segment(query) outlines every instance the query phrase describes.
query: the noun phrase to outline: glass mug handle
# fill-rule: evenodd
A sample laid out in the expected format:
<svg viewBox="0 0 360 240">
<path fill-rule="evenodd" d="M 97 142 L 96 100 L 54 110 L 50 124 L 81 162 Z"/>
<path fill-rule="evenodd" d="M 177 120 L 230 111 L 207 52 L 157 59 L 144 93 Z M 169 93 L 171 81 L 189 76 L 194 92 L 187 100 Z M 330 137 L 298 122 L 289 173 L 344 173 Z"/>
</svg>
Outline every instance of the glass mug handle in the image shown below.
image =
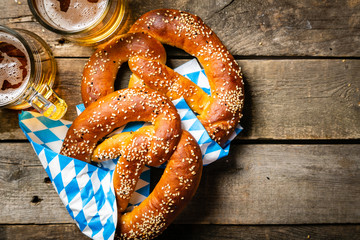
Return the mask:
<svg viewBox="0 0 360 240">
<path fill-rule="evenodd" d="M 52 90 L 48 85 L 43 86 L 45 87 L 46 96 L 44 96 L 37 91 L 32 87 L 31 88 L 31 93 L 26 99 L 27 102 L 38 111 L 46 117 L 51 118 L 49 119 L 57 120 L 61 118 L 65 114 L 67 109 L 67 105 L 64 100 L 59 97 L 57 93 Z"/>
</svg>

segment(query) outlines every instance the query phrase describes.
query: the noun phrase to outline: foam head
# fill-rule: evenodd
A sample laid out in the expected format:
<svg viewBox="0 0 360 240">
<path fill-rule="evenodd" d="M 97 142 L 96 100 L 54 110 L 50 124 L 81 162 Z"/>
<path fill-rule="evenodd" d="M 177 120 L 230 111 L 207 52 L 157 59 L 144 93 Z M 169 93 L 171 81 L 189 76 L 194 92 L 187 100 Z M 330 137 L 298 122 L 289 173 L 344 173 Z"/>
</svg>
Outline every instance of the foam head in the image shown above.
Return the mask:
<svg viewBox="0 0 360 240">
<path fill-rule="evenodd" d="M 0 32 L 0 106 L 5 105 L 13 101 L 21 95 L 25 88 L 29 79 L 30 73 L 30 63 L 29 56 L 24 46 L 18 39 L 13 36 L 9 34 L 4 32 Z"/>
<path fill-rule="evenodd" d="M 108 0 L 99 0 L 95 1 L 85 0 L 74 0 L 70 1 L 65 5 L 61 4 L 61 1 L 57 0 L 43 0 L 43 9 L 50 20 L 58 29 L 68 31 L 80 31 L 85 29 L 93 25 L 103 14 L 107 6 Z"/>
</svg>

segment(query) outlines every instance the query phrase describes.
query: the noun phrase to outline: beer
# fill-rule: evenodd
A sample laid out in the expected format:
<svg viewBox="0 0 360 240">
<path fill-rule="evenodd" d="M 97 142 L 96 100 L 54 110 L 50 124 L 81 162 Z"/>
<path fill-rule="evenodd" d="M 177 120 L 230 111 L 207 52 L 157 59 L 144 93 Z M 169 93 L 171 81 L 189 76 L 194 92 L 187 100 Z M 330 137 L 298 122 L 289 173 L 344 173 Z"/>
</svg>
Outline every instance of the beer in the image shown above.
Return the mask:
<svg viewBox="0 0 360 240">
<path fill-rule="evenodd" d="M 99 44 L 108 40 L 115 35 L 127 31 L 129 24 L 129 12 L 126 0 L 29 0 L 29 6 L 36 19 L 45 27 L 52 31 L 63 35 L 70 40 L 83 45 L 92 45 Z"/>
<path fill-rule="evenodd" d="M 61 1 L 57 0 L 43 0 L 44 8 L 46 14 L 51 22 L 58 28 L 65 31 L 80 31 L 88 28 L 95 24 L 98 19 L 100 19 L 106 9 L 107 0 L 99 0 L 95 1 L 83 0 Z"/>
<path fill-rule="evenodd" d="M 56 64 L 49 47 L 40 37 L 28 31 L 20 29 L 14 30 L 0 25 L 0 107 L 4 107 L 12 109 L 23 109 L 31 106 L 40 112 L 45 116 L 54 119 L 59 119 L 64 115 L 67 109 L 67 105 L 52 89 L 55 80 L 56 70 Z"/>
<path fill-rule="evenodd" d="M 29 79 L 30 73 L 30 62 L 29 57 L 23 45 L 14 37 L 3 32 L 0 32 L 0 106 L 9 103 L 13 101 L 23 92 L 27 85 Z"/>
</svg>

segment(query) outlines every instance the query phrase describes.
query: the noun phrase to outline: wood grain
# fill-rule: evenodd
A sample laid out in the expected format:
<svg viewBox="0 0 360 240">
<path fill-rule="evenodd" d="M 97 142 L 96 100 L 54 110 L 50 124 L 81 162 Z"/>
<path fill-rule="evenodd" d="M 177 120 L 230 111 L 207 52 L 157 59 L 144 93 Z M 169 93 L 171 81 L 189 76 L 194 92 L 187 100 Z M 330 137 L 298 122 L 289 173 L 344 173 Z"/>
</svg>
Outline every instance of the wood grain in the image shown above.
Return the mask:
<svg viewBox="0 0 360 240">
<path fill-rule="evenodd" d="M 245 130 L 240 136 L 241 139 L 360 139 L 360 60 L 348 60 L 344 61 L 336 59 L 310 60 L 294 60 L 237 60 L 243 70 L 245 78 L 245 103 L 244 116 L 241 122 Z M 65 99 L 69 106 L 65 119 L 73 120 L 76 116 L 75 105 L 81 103 L 80 86 L 82 70 L 87 59 L 61 59 L 57 59 L 58 67 L 58 82 L 56 86 L 57 92 Z M 0 113 L 0 139 L 6 140 L 13 139 L 25 139 L 16 120 L 16 112 L 2 109 Z M 128 67 L 124 65 L 119 72 L 118 87 L 126 88 L 130 74 Z M 169 60 L 169 66 L 176 67 L 188 60 Z"/>
<path fill-rule="evenodd" d="M 199 15 L 219 36 L 232 54 L 240 56 L 329 56 L 352 57 L 360 57 L 360 33 L 359 29 L 360 23 L 360 4 L 357 0 L 339 1 L 321 1 L 307 0 L 303 1 L 291 0 L 287 1 L 259 0 L 250 1 L 208 0 L 190 1 L 186 0 L 176 1 L 168 1 L 156 0 L 152 1 L 134 0 L 129 2 L 132 10 L 132 16 L 134 20 L 149 10 L 160 8 L 170 8 L 181 9 Z M 0 9 L 1 14 L 0 23 L 13 27 L 29 29 L 43 37 L 50 45 L 56 56 L 89 56 L 92 48 L 84 48 L 70 42 L 58 41 L 64 37 L 50 32 L 35 21 L 25 1 L 3 0 Z M 183 52 L 175 51 L 171 55 L 183 55 Z"/>
<path fill-rule="evenodd" d="M 286 240 L 293 239 L 315 239 L 319 240 L 324 239 L 324 240 L 337 239 L 358 239 L 360 236 L 360 227 L 357 225 L 288 225 L 286 226 L 280 225 L 263 226 L 259 225 L 255 226 L 233 225 L 188 225 L 172 224 L 162 235 L 158 237 L 158 240 L 172 239 L 207 240 L 213 239 L 214 240 L 220 239 L 224 240 L 229 239 L 255 240 L 270 239 Z"/>
<path fill-rule="evenodd" d="M 244 115 L 241 123 L 245 129 L 233 143 L 228 157 L 205 167 L 199 191 L 189 206 L 159 239 L 355 239 L 360 239 L 360 150 L 359 145 L 360 129 L 360 0 L 335 1 L 298 0 L 257 0 L 249 1 L 225 0 L 171 1 L 155 0 L 151 1 L 131 0 L 132 22 L 147 11 L 158 8 L 170 8 L 181 9 L 199 15 L 217 34 L 242 66 L 245 78 L 246 96 Z M 88 239 L 78 229 L 62 204 L 43 168 L 18 125 L 16 111 L 0 109 L 0 199 L 2 203 L 0 214 L 0 239 Z M 49 44 L 55 55 L 58 66 L 56 90 L 69 104 L 69 110 L 65 117 L 70 120 L 76 117 L 74 106 L 80 102 L 80 82 L 83 66 L 94 49 L 90 47 L 83 47 L 68 41 L 64 37 L 47 30 L 34 20 L 25 0 L 2 0 L 0 6 L 0 23 L 11 27 L 27 29 L 39 35 Z M 176 67 L 191 58 L 181 50 L 166 46 L 170 67 Z M 117 85 L 121 88 L 126 87 L 130 72 L 125 65 L 118 75 Z M 161 177 L 161 170 L 153 169 L 151 186 Z"/>
<path fill-rule="evenodd" d="M 164 239 L 169 240 L 184 240 L 182 239 L 195 240 L 240 239 L 247 240 L 277 239 L 279 240 L 298 239 L 335 240 L 339 239 L 346 240 L 356 240 L 360 238 L 360 225 L 293 225 L 287 226 L 279 225 L 255 226 L 233 225 L 226 226 L 216 225 L 193 225 L 173 224 L 160 236 L 155 239 L 160 240 Z M 1 240 L 24 240 L 28 239 L 35 240 L 47 240 L 54 239 L 61 240 L 74 239 L 83 240 L 90 239 L 80 232 L 75 224 L 50 224 L 48 225 L 0 225 Z"/>
<path fill-rule="evenodd" d="M 357 144 L 333 145 L 250 144 L 241 145 L 233 144 L 228 157 L 205 167 L 200 187 L 194 199 L 187 208 L 176 221 L 177 223 L 198 224 L 308 224 L 331 223 L 360 223 L 360 193 L 359 189 L 360 179 L 360 149 Z M 0 200 L 2 204 L 2 210 L 0 214 L 0 224 L 28 224 L 73 223 L 71 219 L 52 186 L 46 179 L 46 174 L 29 143 L 0 143 L 0 150 L 2 154 L 0 164 Z M 161 170 L 152 170 L 152 177 L 153 182 L 161 176 Z"/>
<path fill-rule="evenodd" d="M 62 240 L 76 239 L 79 240 L 86 240 L 91 239 L 83 234 L 81 232 L 75 224 L 51 224 L 47 225 L 0 225 L 0 230 L 1 234 L 0 239 L 3 240 L 24 240 L 28 239 L 35 240 L 55 240 L 53 239 Z"/>
</svg>

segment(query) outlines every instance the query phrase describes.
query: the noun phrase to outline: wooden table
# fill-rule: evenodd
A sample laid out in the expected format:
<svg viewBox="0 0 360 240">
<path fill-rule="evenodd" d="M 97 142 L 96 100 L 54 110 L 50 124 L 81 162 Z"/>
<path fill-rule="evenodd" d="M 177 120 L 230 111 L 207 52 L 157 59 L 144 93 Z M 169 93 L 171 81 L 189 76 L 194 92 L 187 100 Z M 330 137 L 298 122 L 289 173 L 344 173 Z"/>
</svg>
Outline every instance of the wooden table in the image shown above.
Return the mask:
<svg viewBox="0 0 360 240">
<path fill-rule="evenodd" d="M 336 1 L 319 0 L 245 1 L 236 0 L 160 1 L 131 0 L 134 19 L 151 9 L 162 8 L 173 8 L 185 10 L 199 15 L 218 35 L 242 67 L 245 78 L 246 96 L 244 115 L 241 124 L 245 129 L 232 143 L 230 156 L 206 167 L 199 190 L 193 201 L 176 221 L 159 239 L 360 239 L 360 45 L 360 0 Z M 76 227 L 56 193 L 37 157 L 18 126 L 17 111 L 0 110 L 0 200 L 1 204 L 0 223 L 0 239 L 86 239 Z M 66 41 L 60 36 L 50 32 L 34 21 L 25 0 L 2 0 L 0 7 L 0 24 L 31 30 L 45 39 L 53 50 L 58 66 L 57 92 L 65 99 L 70 107 L 65 118 L 71 120 L 75 118 L 75 105 L 81 102 L 79 93 L 82 69 L 93 49 Z M 184 52 L 168 47 L 169 66 L 176 67 L 191 58 Z M 126 86 L 130 72 L 124 66 L 121 82 L 122 87 Z M 154 176 L 159 176 L 160 172 L 153 170 Z"/>
</svg>

